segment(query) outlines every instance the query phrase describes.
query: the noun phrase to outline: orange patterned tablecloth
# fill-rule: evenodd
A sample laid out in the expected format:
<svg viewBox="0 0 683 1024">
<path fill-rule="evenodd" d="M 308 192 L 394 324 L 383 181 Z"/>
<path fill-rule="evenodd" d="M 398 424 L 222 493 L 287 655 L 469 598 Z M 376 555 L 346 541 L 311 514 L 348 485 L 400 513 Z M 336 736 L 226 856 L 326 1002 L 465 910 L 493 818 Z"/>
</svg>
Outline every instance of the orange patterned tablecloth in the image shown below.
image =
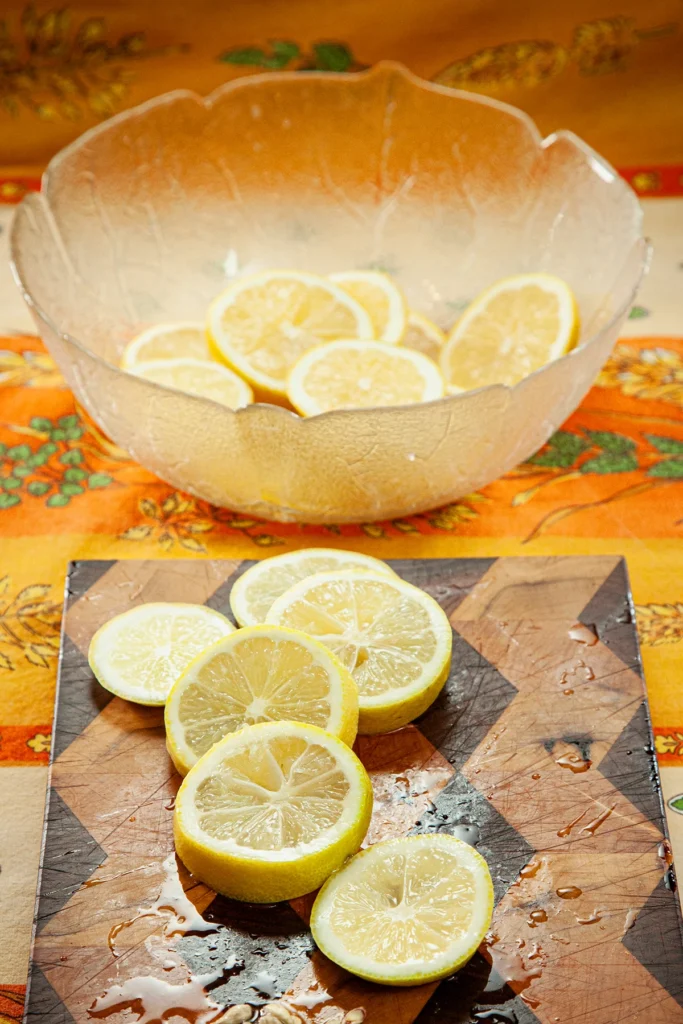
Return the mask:
<svg viewBox="0 0 683 1024">
<path fill-rule="evenodd" d="M 157 5 L 109 2 L 107 25 L 89 2 L 72 5 L 70 27 L 58 12 L 12 4 L 7 28 L 15 54 L 0 53 L 0 164 L 6 167 L 0 186 L 0 373 L 0 804 L 6 824 L 1 841 L 0 1022 L 21 1019 L 40 843 L 66 562 L 75 558 L 255 557 L 310 544 L 350 546 L 383 557 L 486 556 L 520 554 L 626 554 L 631 575 L 662 780 L 675 849 L 683 855 L 683 545 L 683 150 L 679 7 L 673 0 L 653 0 L 646 13 L 629 0 L 616 18 L 595 0 L 568 5 L 528 4 L 523 15 L 494 0 L 462 0 L 456 16 L 447 0 L 436 0 L 426 17 L 421 4 L 384 2 L 364 3 L 238 2 Z M 494 94 L 529 109 L 544 131 L 570 126 L 613 160 L 644 198 L 646 232 L 655 242 L 654 264 L 617 348 L 581 407 L 538 455 L 499 481 L 440 510 L 402 520 L 337 528 L 284 526 L 247 519 L 176 492 L 131 461 L 82 416 L 31 326 L 7 269 L 7 235 L 14 202 L 32 187 L 50 154 L 98 118 L 177 85 L 207 91 L 231 76 L 270 66 L 320 65 L 344 72 L 382 57 L 400 58 L 424 76 Z"/>
</svg>

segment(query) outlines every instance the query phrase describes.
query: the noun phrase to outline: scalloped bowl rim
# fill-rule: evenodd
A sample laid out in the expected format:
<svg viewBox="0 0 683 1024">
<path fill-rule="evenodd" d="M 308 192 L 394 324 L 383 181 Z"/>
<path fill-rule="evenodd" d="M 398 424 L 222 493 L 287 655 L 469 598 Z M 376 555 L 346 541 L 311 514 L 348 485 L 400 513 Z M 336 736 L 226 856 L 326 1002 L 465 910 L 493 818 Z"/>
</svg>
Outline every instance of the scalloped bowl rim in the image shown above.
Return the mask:
<svg viewBox="0 0 683 1024">
<path fill-rule="evenodd" d="M 301 80 L 299 71 L 280 71 L 245 75 L 223 84 L 205 96 L 188 89 L 171 90 L 118 113 L 87 130 L 53 156 L 42 175 L 40 192 L 27 195 L 19 205 L 29 208 L 34 202 L 44 205 L 52 217 L 51 206 L 47 195 L 51 171 L 69 158 L 72 153 L 118 124 L 162 105 L 188 99 L 208 110 L 225 96 L 264 81 L 277 83 Z M 399 62 L 382 60 L 365 70 L 345 74 L 342 79 L 396 76 L 402 78 L 421 90 L 495 108 L 521 122 L 541 151 L 561 139 L 567 139 L 584 154 L 594 174 L 596 162 L 612 180 L 621 182 L 638 204 L 637 196 L 608 161 L 571 130 L 560 129 L 543 138 L 534 120 L 521 109 L 492 97 L 445 86 L 421 78 Z M 422 407 L 461 403 L 482 392 L 500 391 L 511 394 L 531 379 L 543 374 L 551 364 L 572 360 L 622 317 L 632 302 L 649 265 L 652 247 L 641 231 L 627 255 L 639 244 L 643 250 L 639 269 L 627 298 L 596 331 L 568 353 L 530 373 L 514 385 L 493 384 L 422 403 Z M 248 416 L 263 408 L 274 410 L 270 415 L 286 416 L 302 424 L 330 418 L 360 417 L 414 409 L 414 404 L 378 407 L 337 409 L 306 417 L 273 403 L 257 402 L 235 409 L 204 396 L 180 392 L 202 407 L 207 403 L 232 416 Z M 121 375 L 129 372 L 103 358 L 74 336 L 59 328 L 34 298 L 22 279 L 15 257 L 18 218 L 14 217 L 10 238 L 10 269 L 25 302 L 53 332 L 88 357 Z M 336 80 L 341 76 L 334 72 L 312 71 L 306 73 L 306 80 Z M 178 389 L 147 380 L 148 386 L 166 393 L 179 393 Z M 642 229 L 642 208 L 639 208 L 638 227 Z"/>
</svg>

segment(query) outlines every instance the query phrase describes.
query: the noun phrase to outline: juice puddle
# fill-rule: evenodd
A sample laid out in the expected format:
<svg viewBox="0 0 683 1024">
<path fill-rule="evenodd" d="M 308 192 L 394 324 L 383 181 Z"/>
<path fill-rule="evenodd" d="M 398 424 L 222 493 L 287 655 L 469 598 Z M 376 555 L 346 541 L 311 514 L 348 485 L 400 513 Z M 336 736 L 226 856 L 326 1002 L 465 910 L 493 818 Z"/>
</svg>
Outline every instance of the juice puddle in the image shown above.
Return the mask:
<svg viewBox="0 0 683 1024">
<path fill-rule="evenodd" d="M 114 1013 L 128 1009 L 138 1014 L 136 1024 L 163 1024 L 174 1016 L 181 1016 L 190 1024 L 210 1024 L 223 1013 L 223 1008 L 212 1000 L 204 988 L 219 980 L 224 972 L 222 968 L 210 974 L 191 976 L 184 984 L 174 985 L 153 976 L 143 976 L 131 978 L 122 983 L 110 986 L 102 995 L 96 998 L 87 1011 L 91 1018 L 105 1018 Z"/>
<path fill-rule="evenodd" d="M 115 943 L 120 932 L 137 921 L 146 918 L 155 917 L 166 918 L 163 933 L 166 938 L 179 934 L 184 934 L 189 932 L 204 933 L 217 931 L 217 925 L 210 923 L 205 920 L 185 893 L 179 876 L 175 854 L 170 854 L 162 864 L 165 876 L 158 897 L 150 907 L 140 908 L 135 916 L 113 926 L 109 933 L 107 941 L 114 956 L 118 956 Z"/>
<path fill-rule="evenodd" d="M 308 990 L 298 993 L 292 997 L 288 997 L 289 1001 L 296 1006 L 301 1006 L 312 1009 L 319 1005 L 329 1001 L 333 998 L 327 991 L 318 984 L 309 988 Z M 360 1024 L 364 1021 L 365 1014 L 363 1010 L 360 1019 Z"/>
<path fill-rule="evenodd" d="M 539 978 L 542 973 L 542 964 L 537 961 L 531 966 L 526 964 L 519 949 L 510 950 L 500 943 L 497 935 L 488 935 L 484 942 L 484 948 L 487 956 L 491 961 L 491 970 L 482 1001 L 486 1001 L 485 996 L 489 994 L 500 993 L 507 985 L 532 1009 L 540 1005 L 539 1000 L 533 997 L 528 990 L 534 979 Z M 483 1017 L 482 1020 L 494 1020 L 496 1019 Z M 499 1014 L 506 1011 L 495 1010 Z"/>
<path fill-rule="evenodd" d="M 276 977 L 265 971 L 261 971 L 256 976 L 254 980 L 249 987 L 262 994 L 271 998 L 280 994 L 278 983 Z"/>
</svg>

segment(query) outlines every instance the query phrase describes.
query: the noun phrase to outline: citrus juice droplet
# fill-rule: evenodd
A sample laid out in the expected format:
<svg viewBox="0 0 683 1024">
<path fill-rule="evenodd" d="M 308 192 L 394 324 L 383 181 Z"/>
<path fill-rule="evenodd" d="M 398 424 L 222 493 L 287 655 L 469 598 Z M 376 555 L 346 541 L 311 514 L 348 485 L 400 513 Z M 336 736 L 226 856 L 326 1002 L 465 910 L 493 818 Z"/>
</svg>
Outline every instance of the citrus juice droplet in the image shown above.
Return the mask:
<svg viewBox="0 0 683 1024">
<path fill-rule="evenodd" d="M 658 857 L 669 867 L 673 862 L 673 857 L 669 841 L 665 839 L 658 845 L 657 852 Z"/>
<path fill-rule="evenodd" d="M 586 646 L 595 646 L 598 642 L 598 637 L 594 629 L 581 623 L 578 623 L 569 629 L 568 634 L 572 640 Z"/>
<path fill-rule="evenodd" d="M 584 759 L 576 754 L 567 754 L 557 759 L 556 762 L 559 766 L 570 770 L 574 773 L 582 773 L 588 771 L 592 765 L 592 761 L 588 759 Z"/>
<path fill-rule="evenodd" d="M 467 824 L 454 825 L 449 831 L 450 834 L 471 846 L 476 846 L 479 841 L 480 835 L 478 826 Z"/>
<path fill-rule="evenodd" d="M 572 900 L 576 899 L 582 895 L 582 890 L 575 886 L 567 886 L 556 889 L 556 893 L 561 899 L 568 900 Z"/>
<path fill-rule="evenodd" d="M 477 1022 L 487 1022 L 487 1024 L 518 1024 L 518 1019 L 513 1011 L 506 1011 L 495 1009 L 475 1011 L 472 1015 L 473 1020 Z"/>
<path fill-rule="evenodd" d="M 616 805 L 611 806 L 613 807 L 608 808 L 597 817 L 581 828 L 581 832 L 585 832 L 591 835 L 595 834 L 598 829 L 607 819 L 610 816 Z"/>
<path fill-rule="evenodd" d="M 597 923 L 602 919 L 602 911 L 595 910 L 591 916 L 585 919 L 577 919 L 577 923 L 581 925 L 588 925 L 592 924 Z"/>
<path fill-rule="evenodd" d="M 572 821 L 569 824 L 558 830 L 557 835 L 558 837 L 563 838 L 569 836 L 572 830 L 585 816 L 586 812 L 584 811 Z"/>
</svg>

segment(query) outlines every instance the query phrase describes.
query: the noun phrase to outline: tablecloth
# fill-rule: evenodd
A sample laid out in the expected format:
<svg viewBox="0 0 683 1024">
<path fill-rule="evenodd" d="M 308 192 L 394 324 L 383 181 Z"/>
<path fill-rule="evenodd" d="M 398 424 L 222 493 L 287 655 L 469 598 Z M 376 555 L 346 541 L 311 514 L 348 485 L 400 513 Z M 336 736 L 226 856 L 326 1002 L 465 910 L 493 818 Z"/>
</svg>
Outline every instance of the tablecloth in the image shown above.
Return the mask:
<svg viewBox="0 0 683 1024">
<path fill-rule="evenodd" d="M 157 5 L 123 2 L 72 4 L 65 12 L 10 3 L 0 63 L 0 467 L 0 804 L 4 826 L 0 840 L 0 1022 L 21 1019 L 40 845 L 66 563 L 75 558 L 182 558 L 259 557 L 308 545 L 340 545 L 383 557 L 625 554 L 631 576 L 663 789 L 675 851 L 683 851 L 683 356 L 683 76 L 681 72 L 679 6 L 669 0 L 620 4 L 618 15 L 596 0 L 566 5 L 509 5 L 491 0 L 416 4 L 409 2 L 249 2 Z M 435 511 L 390 522 L 338 527 L 294 526 L 256 521 L 177 492 L 134 463 L 82 414 L 32 327 L 9 273 L 7 240 L 13 204 L 34 187 L 51 153 L 99 119 L 168 88 L 191 87 L 204 93 L 232 76 L 277 67 L 351 72 L 384 57 L 398 58 L 426 77 L 493 95 L 529 109 L 544 131 L 570 126 L 614 162 L 643 198 L 646 234 L 654 241 L 654 263 L 614 352 L 585 401 L 536 456 L 489 486 Z"/>
</svg>

